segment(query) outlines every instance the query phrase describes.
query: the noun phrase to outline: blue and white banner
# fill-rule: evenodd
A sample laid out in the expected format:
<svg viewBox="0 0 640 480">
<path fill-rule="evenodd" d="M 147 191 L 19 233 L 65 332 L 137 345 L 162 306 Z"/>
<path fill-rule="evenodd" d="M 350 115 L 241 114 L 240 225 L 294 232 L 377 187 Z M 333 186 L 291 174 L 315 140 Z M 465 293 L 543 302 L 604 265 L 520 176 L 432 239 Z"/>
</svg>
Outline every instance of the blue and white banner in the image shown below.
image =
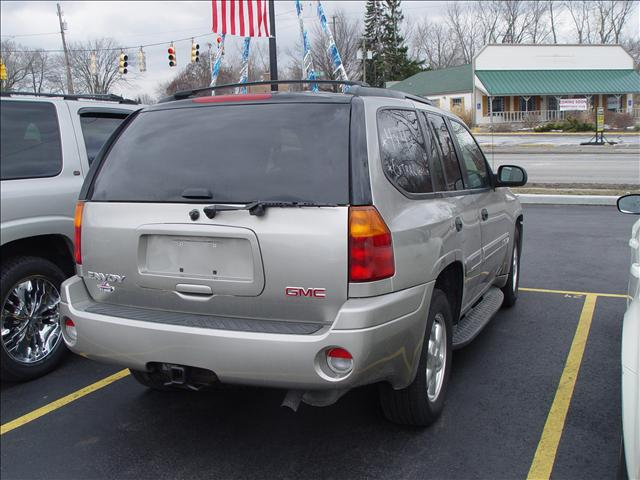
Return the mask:
<svg viewBox="0 0 640 480">
<path fill-rule="evenodd" d="M 334 68 L 333 77 L 338 80 L 348 81 L 348 77 L 343 65 L 341 58 L 334 40 L 332 32 L 328 26 L 326 17 L 320 0 L 317 1 L 317 12 L 323 31 L 327 37 L 327 49 L 332 61 Z M 350 88 L 346 85 L 342 85 L 342 91 L 347 92 Z"/>
<path fill-rule="evenodd" d="M 210 86 L 216 86 L 217 80 L 219 73 L 222 58 L 224 54 L 224 48 L 225 36 L 224 34 L 220 36 L 220 40 L 218 44 L 218 48 L 215 54 L 212 64 L 212 70 L 211 81 Z M 215 95 L 215 90 L 212 90 L 211 95 Z"/>
<path fill-rule="evenodd" d="M 250 45 L 251 37 L 245 37 L 244 39 L 242 55 L 242 60 L 240 76 L 239 83 L 247 83 L 248 77 L 249 54 L 250 50 Z M 235 91 L 236 94 L 247 94 L 247 87 L 237 87 Z"/>
<path fill-rule="evenodd" d="M 296 8 L 299 24 L 303 48 L 303 63 L 302 61 L 303 78 L 309 80 L 313 80 L 317 79 L 316 73 L 313 65 L 313 61 L 311 51 L 311 47 L 308 33 L 304 25 L 303 16 L 303 8 L 300 0 L 296 0 Z M 318 83 L 311 83 L 311 89 L 314 93 L 318 91 Z"/>
</svg>

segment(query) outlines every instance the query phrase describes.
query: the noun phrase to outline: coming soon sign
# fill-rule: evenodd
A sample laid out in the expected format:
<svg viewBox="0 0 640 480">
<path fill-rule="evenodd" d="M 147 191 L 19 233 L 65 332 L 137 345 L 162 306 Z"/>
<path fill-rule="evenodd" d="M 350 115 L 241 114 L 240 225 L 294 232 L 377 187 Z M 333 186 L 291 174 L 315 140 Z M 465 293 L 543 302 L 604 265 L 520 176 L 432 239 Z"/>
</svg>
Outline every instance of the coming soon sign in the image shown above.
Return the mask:
<svg viewBox="0 0 640 480">
<path fill-rule="evenodd" d="M 588 102 L 586 98 L 574 98 L 570 99 L 559 99 L 559 111 L 583 111 L 588 109 Z"/>
</svg>

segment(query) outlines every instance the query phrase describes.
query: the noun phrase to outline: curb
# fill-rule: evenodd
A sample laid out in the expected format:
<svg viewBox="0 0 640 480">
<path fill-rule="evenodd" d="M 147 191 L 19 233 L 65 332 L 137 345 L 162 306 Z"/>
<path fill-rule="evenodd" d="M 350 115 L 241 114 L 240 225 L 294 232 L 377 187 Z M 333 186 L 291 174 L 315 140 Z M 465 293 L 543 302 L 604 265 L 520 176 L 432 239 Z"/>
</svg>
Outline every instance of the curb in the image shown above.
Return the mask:
<svg viewBox="0 0 640 480">
<path fill-rule="evenodd" d="M 515 194 L 523 205 L 537 204 L 542 205 L 587 205 L 610 206 L 615 206 L 619 196 L 592 195 L 558 195 L 536 194 Z"/>
<path fill-rule="evenodd" d="M 556 154 L 560 155 L 569 154 L 586 154 L 607 155 L 616 154 L 620 155 L 631 154 L 640 154 L 640 147 L 592 147 L 578 147 L 558 146 L 550 147 L 542 145 L 522 147 L 518 145 L 512 146 L 494 146 L 493 153 L 500 154 Z M 480 143 L 480 147 L 486 155 L 491 153 L 492 149 L 490 144 Z"/>
</svg>

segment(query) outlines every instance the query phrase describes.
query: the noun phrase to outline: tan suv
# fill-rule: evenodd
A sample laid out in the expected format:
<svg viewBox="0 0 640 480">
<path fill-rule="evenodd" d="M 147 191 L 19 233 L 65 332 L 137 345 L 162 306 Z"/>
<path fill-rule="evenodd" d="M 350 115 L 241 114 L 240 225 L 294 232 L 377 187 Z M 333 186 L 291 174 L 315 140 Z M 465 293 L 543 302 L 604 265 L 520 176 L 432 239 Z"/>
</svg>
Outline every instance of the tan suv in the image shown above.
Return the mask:
<svg viewBox="0 0 640 480">
<path fill-rule="evenodd" d="M 203 90 L 188 92 L 134 114 L 100 157 L 84 185 L 76 213 L 77 275 L 62 285 L 63 336 L 70 349 L 87 357 L 129 367 L 137 381 L 153 388 L 185 387 L 197 389 L 215 382 L 287 388 L 285 403 L 296 409 L 300 401 L 315 405 L 331 404 L 352 387 L 380 382 L 382 406 L 387 417 L 399 423 L 426 425 L 435 420 L 443 408 L 453 349 L 471 341 L 501 305 L 511 306 L 517 298 L 523 212 L 517 199 L 506 187 L 526 183 L 525 171 L 506 165 L 494 176 L 472 135 L 459 119 L 415 96 L 352 84 L 348 93 L 280 93 L 197 97 Z"/>
</svg>

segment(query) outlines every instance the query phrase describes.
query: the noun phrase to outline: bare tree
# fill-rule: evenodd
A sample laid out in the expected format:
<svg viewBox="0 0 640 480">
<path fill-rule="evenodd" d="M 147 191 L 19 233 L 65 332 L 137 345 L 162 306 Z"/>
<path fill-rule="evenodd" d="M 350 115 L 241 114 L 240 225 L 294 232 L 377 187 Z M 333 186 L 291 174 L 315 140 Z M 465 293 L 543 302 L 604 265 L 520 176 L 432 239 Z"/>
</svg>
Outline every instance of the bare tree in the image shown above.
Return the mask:
<svg viewBox="0 0 640 480">
<path fill-rule="evenodd" d="M 362 63 L 357 57 L 357 52 L 361 47 L 362 29 L 361 22 L 357 19 L 350 19 L 342 9 L 338 9 L 335 13 L 335 26 L 334 39 L 348 77 L 351 80 L 359 80 L 362 76 Z M 311 28 L 312 40 L 311 39 L 313 60 L 316 70 L 323 72 L 327 79 L 335 79 L 333 74 L 334 68 L 332 60 L 327 48 L 327 35 L 324 34 L 319 23 L 315 22 Z M 299 61 L 302 62 L 302 47 L 300 47 L 299 54 Z M 333 20 L 329 23 L 333 24 Z"/>
<path fill-rule="evenodd" d="M 31 60 L 31 55 L 25 51 L 23 46 L 10 40 L 2 40 L 0 44 L 0 54 L 7 70 L 7 79 L 2 82 L 2 88 L 5 90 L 13 90 L 21 88 L 25 88 L 26 84 L 25 80 L 29 72 Z"/>
<path fill-rule="evenodd" d="M 70 47 L 70 59 L 74 84 L 74 91 L 77 87 L 79 92 L 93 94 L 108 94 L 114 86 L 128 82 L 127 76 L 119 74 L 119 56 L 121 52 L 118 48 L 116 41 L 110 38 L 102 38 L 91 41 L 73 43 Z M 129 54 L 130 62 L 134 59 Z M 93 65 L 95 56 L 95 70 Z"/>
<path fill-rule="evenodd" d="M 44 90 L 48 90 L 47 72 L 51 65 L 52 64 L 50 54 L 41 49 L 31 53 L 31 58 L 27 68 L 27 75 L 26 80 L 28 80 L 30 88 L 32 89 L 34 93 L 40 93 Z"/>
<path fill-rule="evenodd" d="M 552 18 L 549 18 L 551 14 L 549 3 L 545 0 L 532 0 L 527 3 L 525 15 L 529 18 L 528 32 L 528 41 L 534 44 L 542 43 L 546 42 L 550 35 L 553 27 L 552 24 Z"/>
<path fill-rule="evenodd" d="M 554 12 L 554 7 L 556 3 L 554 0 L 548 0 L 548 5 L 550 21 L 550 26 L 552 35 L 553 43 L 557 45 L 557 39 L 555 19 L 556 18 Z M 556 7 L 556 13 L 560 13 L 558 11 L 558 7 Z"/>
<path fill-rule="evenodd" d="M 480 43 L 480 46 L 491 43 L 498 43 L 498 38 L 502 36 L 501 27 L 502 29 L 502 2 L 497 0 L 492 0 L 488 1 L 479 1 L 475 3 L 473 10 L 480 25 L 477 41 Z M 467 13 L 471 13 L 470 9 Z"/>
<path fill-rule="evenodd" d="M 623 42 L 623 46 L 628 53 L 630 54 L 633 59 L 634 63 L 634 67 L 636 70 L 640 70 L 640 38 L 636 37 L 630 37 Z"/>
<path fill-rule="evenodd" d="M 465 62 L 459 52 L 458 45 L 449 25 L 438 22 L 433 22 L 426 19 L 417 26 L 412 42 L 417 56 L 425 59 L 427 67 L 436 70 L 458 65 Z"/>
<path fill-rule="evenodd" d="M 629 0 L 613 1 L 597 0 L 594 7 L 597 37 L 600 43 L 619 43 L 622 30 L 633 7 L 633 3 Z"/>
<path fill-rule="evenodd" d="M 446 16 L 446 21 L 453 34 L 459 48 L 463 63 L 471 63 L 476 51 L 478 40 L 478 25 L 474 17 L 474 13 L 475 9 L 473 5 L 467 5 L 463 7 L 461 3 L 457 2 L 453 2 L 448 4 Z"/>
<path fill-rule="evenodd" d="M 563 4 L 569 12 L 574 24 L 578 44 L 587 43 L 592 43 L 590 15 L 591 15 L 590 6 L 591 2 L 587 0 L 583 0 L 579 1 L 568 1 Z"/>
</svg>

